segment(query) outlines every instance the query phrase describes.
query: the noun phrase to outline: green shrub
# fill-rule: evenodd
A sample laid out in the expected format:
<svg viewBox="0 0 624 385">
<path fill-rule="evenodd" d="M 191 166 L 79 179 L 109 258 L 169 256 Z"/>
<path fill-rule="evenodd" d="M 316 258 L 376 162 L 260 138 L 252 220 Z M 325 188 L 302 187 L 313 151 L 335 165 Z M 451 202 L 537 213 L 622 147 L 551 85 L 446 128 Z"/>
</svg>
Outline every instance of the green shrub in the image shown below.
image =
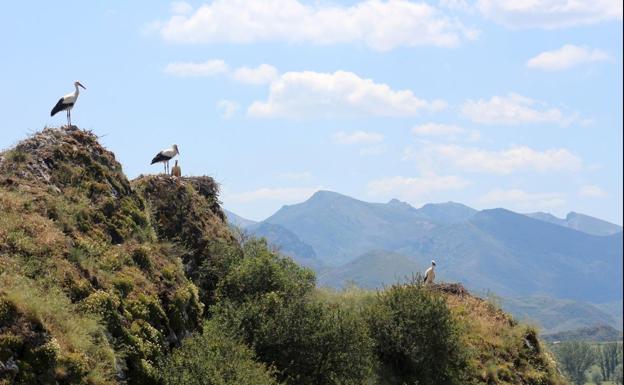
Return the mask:
<svg viewBox="0 0 624 385">
<path fill-rule="evenodd" d="M 276 385 L 277 381 L 272 376 L 272 372 L 263 365 L 254 361 L 254 357 L 251 350 L 231 336 L 225 333 L 222 328 L 214 321 L 207 321 L 204 327 L 203 333 L 194 335 L 184 340 L 182 346 L 174 350 L 171 356 L 166 358 L 159 369 L 162 382 L 167 385 Z"/>
<path fill-rule="evenodd" d="M 371 334 L 375 342 L 375 351 L 381 363 L 380 374 L 388 384 L 434 384 L 438 385 L 463 384 L 462 379 L 466 365 L 466 358 L 459 340 L 457 330 L 448 308 L 443 298 L 418 285 L 395 285 L 379 293 L 376 301 L 371 307 L 367 316 Z"/>
<path fill-rule="evenodd" d="M 294 297 L 304 296 L 311 292 L 315 283 L 315 277 L 313 272 L 294 263 L 291 259 L 280 256 L 270 251 L 265 241 L 261 240 L 252 240 L 244 245 L 244 259 L 232 269 L 219 284 L 216 292 L 217 300 L 227 299 L 238 302 L 250 300 L 268 293 L 277 293 Z"/>
<path fill-rule="evenodd" d="M 253 347 L 260 360 L 278 369 L 278 378 L 290 384 L 313 384 L 317 385 L 332 384 L 362 384 L 371 372 L 372 360 L 372 343 L 364 320 L 353 311 L 342 309 L 338 306 L 321 303 L 313 298 L 314 276 L 310 270 L 300 267 L 293 262 L 270 251 L 265 242 L 254 240 L 243 246 L 245 257 L 217 286 L 217 303 L 212 308 L 213 315 L 230 330 L 238 334 L 248 345 Z"/>
</svg>

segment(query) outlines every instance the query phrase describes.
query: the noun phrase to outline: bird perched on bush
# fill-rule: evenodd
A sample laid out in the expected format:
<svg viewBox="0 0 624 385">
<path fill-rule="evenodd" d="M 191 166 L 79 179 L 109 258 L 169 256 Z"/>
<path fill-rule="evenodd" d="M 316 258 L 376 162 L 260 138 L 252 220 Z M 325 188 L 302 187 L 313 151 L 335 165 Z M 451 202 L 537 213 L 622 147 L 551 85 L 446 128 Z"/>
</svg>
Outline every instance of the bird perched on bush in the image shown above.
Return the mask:
<svg viewBox="0 0 624 385">
<path fill-rule="evenodd" d="M 177 161 L 176 159 L 175 164 L 171 171 L 171 176 L 177 177 L 181 177 L 181 169 L 179 165 L 178 164 L 178 159 Z"/>
<path fill-rule="evenodd" d="M 435 276 L 435 272 L 434 269 L 436 265 L 436 263 L 433 259 L 431 262 L 431 266 L 425 271 L 425 275 L 424 280 L 425 285 L 430 285 L 434 283 Z"/>
</svg>

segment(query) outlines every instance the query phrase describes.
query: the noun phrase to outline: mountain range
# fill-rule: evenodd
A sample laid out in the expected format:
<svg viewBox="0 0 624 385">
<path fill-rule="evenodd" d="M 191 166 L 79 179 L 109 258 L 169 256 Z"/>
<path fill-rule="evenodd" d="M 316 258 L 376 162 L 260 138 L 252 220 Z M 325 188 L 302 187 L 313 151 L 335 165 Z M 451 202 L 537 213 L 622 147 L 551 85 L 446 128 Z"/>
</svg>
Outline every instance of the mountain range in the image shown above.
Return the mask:
<svg viewBox="0 0 624 385">
<path fill-rule="evenodd" d="M 587 304 L 622 303 L 622 227 L 593 217 L 572 212 L 564 219 L 545 213 L 522 214 L 501 208 L 477 210 L 456 202 L 426 204 L 420 208 L 415 208 L 407 203 L 394 199 L 386 203 L 369 203 L 330 191 L 319 191 L 304 202 L 283 207 L 264 221 L 254 223 L 227 212 L 231 223 L 239 225 L 251 234 L 264 237 L 282 251 L 301 263 L 315 269 L 320 283 L 327 286 L 342 287 L 349 281 L 362 287 L 375 288 L 401 280 L 426 268 L 433 258 L 437 261 L 437 275 L 441 280 L 461 282 L 470 289 L 483 292 L 491 291 L 504 298 L 534 298 L 528 302 L 537 303 L 538 296 Z M 621 316 L 617 322 L 611 311 L 589 324 L 572 320 L 569 326 L 591 326 L 601 320 L 610 325 L 621 325 Z M 551 329 L 552 323 L 544 322 Z"/>
</svg>

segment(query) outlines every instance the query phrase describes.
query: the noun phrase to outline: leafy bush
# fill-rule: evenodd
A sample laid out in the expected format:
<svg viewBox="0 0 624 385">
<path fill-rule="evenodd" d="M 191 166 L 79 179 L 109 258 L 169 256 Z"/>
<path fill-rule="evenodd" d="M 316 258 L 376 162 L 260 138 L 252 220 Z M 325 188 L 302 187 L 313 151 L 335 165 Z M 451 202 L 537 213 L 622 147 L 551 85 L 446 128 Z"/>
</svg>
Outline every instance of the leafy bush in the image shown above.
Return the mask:
<svg viewBox="0 0 624 385">
<path fill-rule="evenodd" d="M 269 293 L 276 293 L 282 296 L 295 297 L 299 298 L 311 292 L 315 283 L 315 276 L 311 270 L 301 267 L 288 258 L 282 257 L 269 250 L 266 241 L 254 239 L 247 242 L 243 247 L 244 256 L 242 261 L 233 267 L 219 284 L 216 292 L 217 300 L 229 300 L 239 302 L 249 301 Z"/>
<path fill-rule="evenodd" d="M 596 360 L 595 353 L 591 346 L 587 342 L 573 341 L 559 343 L 555 351 L 560 363 L 565 373 L 574 384 L 581 385 L 585 383 L 585 371 L 593 365 Z"/>
<path fill-rule="evenodd" d="M 466 365 L 466 356 L 459 341 L 456 328 L 447 305 L 442 297 L 416 284 L 409 285 L 395 285 L 378 294 L 377 300 L 372 306 L 367 316 L 372 336 L 375 341 L 375 351 L 382 365 L 380 375 L 390 384 L 435 384 L 439 385 L 456 384 L 463 384 L 462 379 Z"/>
<path fill-rule="evenodd" d="M 201 334 L 197 334 L 185 339 L 181 347 L 174 350 L 171 356 L 167 357 L 160 367 L 161 379 L 165 385 L 273 385 L 278 383 L 272 376 L 272 371 L 268 369 L 262 364 L 255 362 L 252 351 L 233 337 L 225 333 L 215 321 L 207 321 Z"/>
<path fill-rule="evenodd" d="M 253 240 L 244 246 L 245 256 L 220 283 L 217 292 L 218 301 L 211 311 L 219 321 L 235 332 L 249 345 L 253 347 L 260 360 L 278 369 L 278 378 L 290 384 L 361 384 L 369 375 L 372 365 L 371 352 L 372 342 L 368 334 L 365 322 L 353 312 L 313 300 L 311 295 L 314 284 L 314 276 L 311 271 L 300 267 L 288 259 L 271 252 L 262 241 Z"/>
</svg>

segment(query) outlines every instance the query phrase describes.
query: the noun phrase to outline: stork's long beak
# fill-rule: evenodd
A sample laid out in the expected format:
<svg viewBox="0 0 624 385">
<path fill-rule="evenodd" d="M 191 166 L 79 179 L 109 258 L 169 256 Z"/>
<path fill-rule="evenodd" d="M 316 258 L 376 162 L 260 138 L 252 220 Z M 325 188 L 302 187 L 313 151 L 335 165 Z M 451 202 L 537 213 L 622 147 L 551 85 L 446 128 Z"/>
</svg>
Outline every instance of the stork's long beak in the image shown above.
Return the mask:
<svg viewBox="0 0 624 385">
<path fill-rule="evenodd" d="M 78 84 L 78 85 L 84 89 L 86 90 L 86 86 L 85 88 L 79 81 Z"/>
</svg>

